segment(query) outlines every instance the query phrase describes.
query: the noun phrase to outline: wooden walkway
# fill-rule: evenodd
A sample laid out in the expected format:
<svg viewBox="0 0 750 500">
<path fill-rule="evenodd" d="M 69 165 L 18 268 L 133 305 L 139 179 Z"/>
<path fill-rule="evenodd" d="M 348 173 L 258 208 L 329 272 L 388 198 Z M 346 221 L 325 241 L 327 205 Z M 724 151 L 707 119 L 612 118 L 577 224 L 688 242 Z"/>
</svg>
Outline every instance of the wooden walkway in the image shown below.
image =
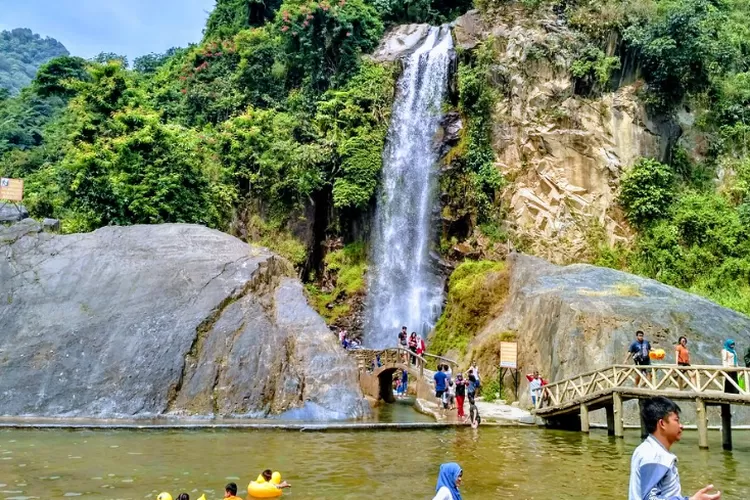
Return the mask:
<svg viewBox="0 0 750 500">
<path fill-rule="evenodd" d="M 738 367 L 699 366 L 681 367 L 670 365 L 653 365 L 645 367 L 638 367 L 631 365 L 614 365 L 549 384 L 543 387 L 533 413 L 545 419 L 548 425 L 564 428 L 580 428 L 584 433 L 589 431 L 589 411 L 604 408 L 607 414 L 607 426 L 610 434 L 619 437 L 623 437 L 623 402 L 632 399 L 642 400 L 655 396 L 663 396 L 676 400 L 695 401 L 700 448 L 708 448 L 706 406 L 721 406 L 723 445 L 724 449 L 731 449 L 731 405 L 750 405 L 750 369 Z M 646 431 L 641 422 L 642 434 Z M 635 382 L 640 377 L 640 384 Z"/>
</svg>

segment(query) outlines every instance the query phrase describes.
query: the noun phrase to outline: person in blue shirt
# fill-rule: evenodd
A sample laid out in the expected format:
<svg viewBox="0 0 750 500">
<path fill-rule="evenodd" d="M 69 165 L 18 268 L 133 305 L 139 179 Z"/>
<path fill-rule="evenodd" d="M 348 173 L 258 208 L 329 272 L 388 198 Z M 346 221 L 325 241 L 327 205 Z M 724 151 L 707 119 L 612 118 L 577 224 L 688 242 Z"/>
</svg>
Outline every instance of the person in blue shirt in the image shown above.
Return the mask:
<svg viewBox="0 0 750 500">
<path fill-rule="evenodd" d="M 677 457 L 669 451 L 671 446 L 681 438 L 683 427 L 680 422 L 680 407 L 667 398 L 659 396 L 644 401 L 641 416 L 649 433 L 648 437 L 637 447 L 632 456 L 629 486 L 629 500 L 717 500 L 721 498 L 721 492 L 711 493 L 714 485 L 709 485 L 695 493 L 692 497 L 682 496 L 680 479 L 677 467 Z"/>
<path fill-rule="evenodd" d="M 447 389 L 447 379 L 449 378 L 448 374 L 443 371 L 443 365 L 438 365 L 438 369 L 434 376 L 436 396 L 442 405 L 442 398 L 443 394 Z"/>
<path fill-rule="evenodd" d="M 649 341 L 645 340 L 644 336 L 644 332 L 640 330 L 636 332 L 636 339 L 630 345 L 624 362 L 626 363 L 631 356 L 635 364 L 641 366 L 650 366 L 650 357 L 651 345 Z M 642 369 L 641 372 L 643 373 L 644 377 L 650 380 L 650 372 L 646 369 Z M 636 374 L 636 387 L 640 386 L 640 375 Z"/>
</svg>

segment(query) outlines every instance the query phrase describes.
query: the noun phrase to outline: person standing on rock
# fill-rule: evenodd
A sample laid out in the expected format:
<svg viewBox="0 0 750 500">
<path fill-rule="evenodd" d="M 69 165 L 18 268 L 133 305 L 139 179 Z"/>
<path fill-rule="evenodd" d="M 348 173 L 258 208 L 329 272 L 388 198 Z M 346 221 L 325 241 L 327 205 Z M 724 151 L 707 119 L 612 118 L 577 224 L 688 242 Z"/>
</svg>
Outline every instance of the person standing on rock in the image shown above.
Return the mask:
<svg viewBox="0 0 750 500">
<path fill-rule="evenodd" d="M 543 385 L 543 380 L 540 376 L 538 371 L 536 370 L 531 374 L 526 374 L 526 377 L 529 382 L 529 391 L 531 399 L 532 405 L 535 409 L 537 401 L 541 399 L 541 389 Z"/>
<path fill-rule="evenodd" d="M 709 485 L 695 493 L 692 497 L 682 496 L 680 479 L 677 467 L 677 457 L 670 452 L 672 445 L 681 439 L 683 427 L 680 421 L 680 408 L 672 400 L 659 396 L 643 401 L 641 418 L 650 434 L 634 451 L 631 461 L 629 488 L 629 500 L 717 500 L 721 498 L 721 492 L 709 493 L 713 489 L 713 485 Z"/>
<path fill-rule="evenodd" d="M 636 338 L 630 345 L 624 363 L 626 363 L 631 356 L 636 366 L 651 366 L 650 356 L 651 346 L 649 341 L 645 340 L 644 336 L 644 332 L 640 330 L 636 332 Z M 650 374 L 647 368 L 639 369 L 643 376 L 650 381 Z M 636 387 L 640 386 L 641 377 L 637 372 L 635 381 Z"/>
<path fill-rule="evenodd" d="M 403 393 L 401 394 L 408 396 L 408 373 L 406 370 L 402 370 L 401 384 Z"/>
<path fill-rule="evenodd" d="M 456 377 L 455 383 L 456 385 L 455 390 L 457 411 L 457 415 L 459 419 L 465 418 L 464 409 L 464 403 L 466 392 L 467 381 L 463 377 L 462 373 L 458 373 Z"/>
</svg>

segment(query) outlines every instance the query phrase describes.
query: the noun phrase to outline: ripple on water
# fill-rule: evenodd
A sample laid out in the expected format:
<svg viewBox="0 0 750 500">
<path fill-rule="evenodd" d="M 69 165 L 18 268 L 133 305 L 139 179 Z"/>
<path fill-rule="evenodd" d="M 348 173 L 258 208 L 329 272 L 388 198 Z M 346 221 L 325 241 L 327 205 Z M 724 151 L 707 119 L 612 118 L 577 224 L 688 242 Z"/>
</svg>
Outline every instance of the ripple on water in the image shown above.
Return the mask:
<svg viewBox="0 0 750 500">
<path fill-rule="evenodd" d="M 80 496 L 83 494 L 79 492 L 67 492 L 62 496 L 67 497 L 73 497 Z"/>
</svg>

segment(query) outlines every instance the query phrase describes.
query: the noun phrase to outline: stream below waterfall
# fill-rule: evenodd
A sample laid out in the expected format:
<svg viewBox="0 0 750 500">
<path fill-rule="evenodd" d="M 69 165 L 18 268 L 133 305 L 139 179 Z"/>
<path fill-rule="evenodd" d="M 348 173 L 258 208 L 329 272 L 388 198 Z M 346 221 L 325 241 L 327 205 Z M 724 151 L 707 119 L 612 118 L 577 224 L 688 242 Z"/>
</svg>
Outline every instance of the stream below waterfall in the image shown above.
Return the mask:
<svg viewBox="0 0 750 500">
<path fill-rule="evenodd" d="M 160 491 L 169 491 L 173 496 L 186 491 L 195 500 L 204 492 L 208 500 L 220 500 L 226 482 L 237 482 L 244 498 L 246 485 L 264 468 L 278 469 L 293 486 L 282 497 L 292 499 L 432 499 L 439 463 L 456 460 L 464 469 L 463 496 L 465 500 L 503 498 L 552 500 L 626 498 L 630 455 L 639 442 L 638 430 L 628 432 L 625 439 L 609 438 L 604 431 L 593 431 L 590 436 L 572 432 L 517 428 L 483 427 L 477 430 L 466 428 L 433 430 L 309 432 L 281 431 L 207 430 L 132 431 L 0 430 L 0 499 L 19 500 L 68 498 L 154 500 Z M 712 481 L 724 492 L 724 499 L 750 499 L 750 432 L 735 432 L 735 451 L 721 452 L 720 432 L 710 433 L 711 451 L 698 451 L 696 433 L 686 432 L 682 442 L 675 446 L 685 495 Z"/>
</svg>

